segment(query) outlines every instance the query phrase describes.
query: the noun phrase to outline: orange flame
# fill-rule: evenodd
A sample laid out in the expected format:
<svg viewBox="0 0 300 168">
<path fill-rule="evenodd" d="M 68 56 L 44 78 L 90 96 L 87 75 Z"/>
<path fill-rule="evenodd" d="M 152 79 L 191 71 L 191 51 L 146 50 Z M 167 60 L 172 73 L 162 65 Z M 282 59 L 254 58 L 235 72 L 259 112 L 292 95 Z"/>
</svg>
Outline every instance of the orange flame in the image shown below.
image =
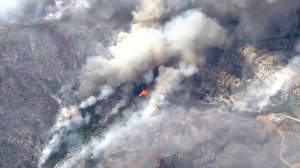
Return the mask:
<svg viewBox="0 0 300 168">
<path fill-rule="evenodd" d="M 143 89 L 139 94 L 139 97 L 147 97 L 149 95 L 149 91 L 147 89 Z"/>
</svg>

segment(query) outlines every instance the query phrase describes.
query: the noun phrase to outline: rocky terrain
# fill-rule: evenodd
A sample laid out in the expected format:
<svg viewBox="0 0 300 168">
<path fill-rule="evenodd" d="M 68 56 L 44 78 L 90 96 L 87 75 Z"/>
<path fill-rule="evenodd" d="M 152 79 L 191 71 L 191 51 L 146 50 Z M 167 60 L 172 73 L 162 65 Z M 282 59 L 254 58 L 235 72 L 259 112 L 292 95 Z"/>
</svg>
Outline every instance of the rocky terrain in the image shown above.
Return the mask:
<svg viewBox="0 0 300 168">
<path fill-rule="evenodd" d="M 0 142 L 1 146 L 0 159 L 0 167 L 36 167 L 38 155 L 44 142 L 48 130 L 55 120 L 59 106 L 53 96 L 57 94 L 63 84 L 68 82 L 72 78 L 79 72 L 81 67 L 85 62 L 85 58 L 89 55 L 95 54 L 95 51 L 89 50 L 90 44 L 86 43 L 83 39 L 92 34 L 87 33 L 69 36 L 64 35 L 53 25 L 45 23 L 38 25 L 9 25 L 0 27 L 0 93 L 1 135 Z M 96 38 L 106 39 L 107 30 L 105 27 L 97 29 L 94 33 L 100 35 Z M 75 38 L 80 38 L 80 41 L 76 41 Z"/>
<path fill-rule="evenodd" d="M 180 82 L 183 87 L 168 96 L 170 103 L 162 106 L 172 108 L 173 115 L 169 116 L 170 121 L 163 121 L 177 128 L 174 136 L 169 136 L 164 131 L 169 129 L 161 123 L 157 136 L 163 140 L 170 139 L 177 143 L 176 132 L 182 132 L 180 142 L 191 143 L 189 137 L 201 140 L 192 148 L 179 153 L 166 153 L 158 147 L 156 154 L 150 153 L 152 160 L 147 166 L 160 168 L 221 167 L 243 167 L 247 165 L 251 167 L 283 167 L 300 168 L 300 153 L 296 149 L 300 148 L 300 86 L 299 69 L 292 81 L 287 84 L 281 84 L 276 75 L 288 66 L 291 59 L 299 53 L 297 46 L 300 34 L 300 24 L 296 26 L 284 33 L 271 33 L 262 38 L 251 40 L 244 40 L 236 39 L 229 45 L 223 48 L 212 47 L 203 51 L 207 57 L 198 72 L 186 78 Z M 88 124 L 66 133 L 67 137 L 55 152 L 51 153 L 50 157 L 42 167 L 60 167 L 64 159 L 72 158 L 77 149 L 83 147 L 75 143 L 69 142 L 68 138 L 80 141 L 80 145 L 86 145 L 95 137 L 102 135 L 113 122 L 127 117 L 128 109 L 138 110 L 148 98 L 139 95 L 139 90 L 147 88 L 150 92 L 156 88 L 155 80 L 144 86 L 134 79 L 122 85 L 118 86 L 114 95 L 106 100 L 98 100 L 83 108 L 78 108 L 70 105 L 79 105 L 82 100 L 78 95 L 79 77 L 86 66 L 86 62 L 89 57 L 107 54 L 109 46 L 120 38 L 125 38 L 126 34 L 117 35 L 117 31 L 128 31 L 133 14 L 127 11 L 133 7 L 129 5 L 112 12 L 107 8 L 109 17 L 103 16 L 99 22 L 94 20 L 98 12 L 77 25 L 78 18 L 71 19 L 67 16 L 57 20 L 51 21 L 46 20 L 23 23 L 13 22 L 0 25 L 0 167 L 7 168 L 33 168 L 37 167 L 43 148 L 51 139 L 52 134 L 51 129 L 64 108 L 68 109 L 65 115 L 68 120 L 81 116 L 87 116 L 91 117 Z M 124 151 L 112 153 L 107 159 L 98 158 L 80 159 L 75 167 L 107 167 L 120 163 L 132 167 L 143 167 L 142 157 L 127 158 L 126 152 L 130 151 L 135 156 L 146 155 L 142 150 L 126 149 Z M 159 62 L 151 71 L 155 79 L 158 75 Z M 186 104 L 190 112 L 185 119 L 184 114 Z M 128 85 L 128 93 L 124 99 L 120 93 L 125 93 Z M 171 60 L 165 63 L 172 65 L 177 59 Z M 294 14 L 293 19 L 299 21 L 299 9 L 298 16 Z M 170 18 L 173 13 L 169 14 L 161 22 Z M 181 101 L 187 97 L 192 101 Z M 192 124 L 196 125 L 199 130 L 195 130 Z M 151 24 L 141 19 L 143 24 Z M 124 156 L 126 162 L 121 162 Z M 106 3 L 110 7 L 114 4 Z M 198 136 L 197 131 L 203 134 Z M 160 111 L 160 106 L 156 107 Z"/>
<path fill-rule="evenodd" d="M 54 28 L 49 25 L 37 26 L 27 26 L 13 25 L 8 27 L 1 27 L 1 95 L 1 123 L 1 137 L 0 142 L 1 146 L 0 159 L 1 167 L 35 167 L 40 149 L 44 139 L 47 134 L 46 130 L 52 125 L 59 107 L 56 101 L 51 96 L 57 94 L 62 84 L 66 82 L 67 76 L 76 74 L 84 62 L 85 58 L 89 53 L 83 50 L 75 54 L 73 53 L 76 44 L 71 44 L 75 41 L 57 32 Z M 292 47 L 289 41 L 294 39 L 285 38 L 281 41 L 272 39 L 261 42 L 259 46 L 263 45 L 272 46 L 272 49 L 263 48 L 265 51 L 260 51 L 255 49 L 254 45 L 247 45 L 244 48 L 236 47 L 224 52 L 220 57 L 220 61 L 215 65 L 212 63 L 210 67 L 216 74 L 215 85 L 223 90 L 223 94 L 227 94 L 236 88 L 240 87 L 245 83 L 247 83 L 247 79 L 241 79 L 238 73 L 242 73 L 243 62 L 254 64 L 252 71 L 256 74 L 258 79 L 268 83 L 269 75 L 281 68 L 272 55 L 272 50 L 287 51 Z M 202 82 L 196 82 L 194 87 L 199 88 L 202 93 L 202 98 L 209 96 L 210 92 L 205 91 L 205 86 L 209 84 L 200 75 L 191 79 L 201 78 Z M 299 100 L 299 85 L 290 90 L 297 96 L 293 99 Z M 292 113 L 299 117 L 298 107 Z M 276 44 L 281 47 L 276 50 L 275 45 Z M 271 113 L 274 111 L 269 111 L 266 113 Z M 288 112 L 286 111 L 277 111 L 280 112 Z"/>
</svg>

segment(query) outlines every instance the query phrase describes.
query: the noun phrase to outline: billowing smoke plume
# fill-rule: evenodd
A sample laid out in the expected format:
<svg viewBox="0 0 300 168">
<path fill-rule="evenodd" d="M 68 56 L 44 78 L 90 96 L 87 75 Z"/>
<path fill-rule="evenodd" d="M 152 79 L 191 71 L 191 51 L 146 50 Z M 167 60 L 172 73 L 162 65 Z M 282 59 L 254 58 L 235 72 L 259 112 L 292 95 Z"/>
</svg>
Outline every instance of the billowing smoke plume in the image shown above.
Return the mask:
<svg viewBox="0 0 300 168">
<path fill-rule="evenodd" d="M 189 10 L 171 20 L 164 25 L 159 27 L 145 27 L 137 22 L 133 24 L 130 33 L 121 32 L 118 36 L 121 38 L 116 45 L 110 47 L 110 53 L 109 57 L 102 56 L 90 58 L 87 63 L 80 78 L 79 94 L 86 97 L 91 94 L 99 92 L 101 94 L 97 98 L 93 96 L 82 102 L 80 106 L 82 108 L 92 105 L 99 99 L 104 99 L 111 94 L 110 88 L 115 88 L 124 83 L 137 79 L 145 73 L 152 70 L 153 64 L 157 61 L 162 65 L 174 57 L 178 62 L 175 69 L 171 68 L 165 70 L 161 70 L 160 75 L 157 79 L 157 88 L 165 90 L 170 90 L 171 86 L 183 80 L 184 76 L 190 76 L 197 72 L 197 66 L 203 62 L 203 57 L 201 51 L 208 47 L 220 46 L 226 42 L 226 32 L 215 20 L 208 18 L 205 14 L 198 10 Z M 160 96 L 149 99 L 150 107 L 146 107 L 145 112 L 150 113 L 145 115 L 152 115 L 157 100 Z M 41 164 L 47 160 L 42 158 Z M 164 93 L 156 93 L 159 95 Z"/>
<path fill-rule="evenodd" d="M 190 10 L 175 18 L 168 22 L 164 26 L 156 27 L 147 27 L 141 26 L 138 22 L 132 25 L 131 31 L 127 33 L 122 32 L 118 35 L 119 39 L 118 43 L 114 46 L 110 47 L 110 52 L 111 54 L 109 58 L 101 57 L 96 57 L 89 59 L 84 69 L 80 82 L 79 94 L 89 95 L 94 92 L 102 92 L 99 86 L 108 85 L 114 87 L 127 82 L 137 79 L 140 75 L 145 73 L 151 69 L 156 60 L 162 64 L 164 64 L 173 57 L 180 60 L 178 64 L 179 68 L 185 69 L 185 73 L 190 74 L 195 72 L 198 64 L 202 62 L 201 52 L 198 52 L 208 47 L 220 46 L 226 42 L 226 31 L 215 21 L 207 17 L 200 11 L 194 10 Z"/>
<path fill-rule="evenodd" d="M 102 167 L 244 167 L 282 167 L 278 149 L 273 148 L 280 144 L 277 136 L 263 129 L 263 124 L 250 115 L 244 115 L 246 111 L 254 113 L 260 112 L 270 104 L 272 98 L 282 90 L 288 90 L 298 84 L 290 80 L 299 76 L 299 56 L 292 58 L 274 50 L 274 55 L 282 54 L 285 59 L 281 62 L 281 67 L 267 77 L 269 82 L 261 81 L 260 72 L 255 70 L 260 62 L 255 54 L 250 53 L 250 57 L 245 58 L 239 62 L 241 74 L 247 71 L 247 75 L 253 73 L 251 77 L 245 75 L 241 77 L 247 82 L 237 90 L 229 90 L 230 94 L 227 103 L 221 102 L 218 87 L 205 83 L 206 79 L 214 78 L 217 70 L 232 73 L 226 65 L 213 65 L 231 60 L 231 57 L 225 58 L 226 50 L 248 45 L 245 42 L 254 43 L 271 38 L 293 36 L 298 26 L 297 12 L 300 1 L 292 0 L 189 0 L 185 1 L 175 0 L 105 0 L 101 1 L 91 0 L 17 1 L 5 1 L 0 8 L 0 21 L 4 24 L 12 23 L 22 25 L 30 23 L 46 26 L 53 24 L 50 31 L 54 37 L 59 32 L 70 38 L 64 41 L 58 38 L 63 53 L 75 57 L 77 53 L 64 45 L 78 34 L 97 32 L 100 28 L 104 38 L 88 37 L 83 41 L 96 46 L 92 53 L 97 55 L 90 55 L 81 70 L 79 77 L 63 86 L 59 95 L 64 98 L 55 123 L 48 133 L 50 138 L 41 151 L 38 167 L 90 167 L 86 164 L 93 164 Z M 202 84 L 210 91 L 203 91 L 200 95 L 212 94 L 203 99 L 193 97 L 199 84 L 191 84 L 193 80 L 197 81 L 200 75 Z M 89 135 L 83 134 L 89 129 L 97 130 L 97 134 Z M 147 95 L 140 96 L 140 90 L 147 90 Z M 292 56 L 298 55 L 297 51 L 293 51 Z M 102 32 L 104 26 L 108 31 Z M 83 135 L 89 138 L 82 139 Z M 58 155 L 60 159 L 54 159 Z"/>
<path fill-rule="evenodd" d="M 232 96 L 235 102 L 235 107 L 240 110 L 256 111 L 260 111 L 269 104 L 270 98 L 277 94 L 280 90 L 284 89 L 285 90 L 289 90 L 292 86 L 298 82 L 297 80 L 296 83 L 293 79 L 297 78 L 299 74 L 300 66 L 300 58 L 299 56 L 295 56 L 295 57 L 291 59 L 286 67 L 283 67 L 270 76 L 269 75 L 268 83 L 263 83 L 258 81 L 251 84 L 244 90 L 233 95 Z"/>
</svg>

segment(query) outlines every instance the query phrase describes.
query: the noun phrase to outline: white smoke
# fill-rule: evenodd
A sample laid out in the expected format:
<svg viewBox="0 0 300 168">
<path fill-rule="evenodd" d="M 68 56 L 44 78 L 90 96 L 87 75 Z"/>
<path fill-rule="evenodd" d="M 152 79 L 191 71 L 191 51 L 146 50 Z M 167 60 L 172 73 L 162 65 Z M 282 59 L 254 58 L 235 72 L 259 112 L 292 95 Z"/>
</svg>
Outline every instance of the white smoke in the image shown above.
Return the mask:
<svg viewBox="0 0 300 168">
<path fill-rule="evenodd" d="M 110 47 L 111 54 L 110 57 L 95 57 L 88 59 L 87 63 L 83 71 L 80 82 L 79 94 L 87 97 L 93 93 L 101 93 L 98 97 L 92 96 L 88 98 L 80 104 L 80 109 L 94 104 L 100 99 L 105 98 L 113 93 L 111 88 L 115 88 L 121 84 L 135 80 L 141 75 L 152 69 L 153 63 L 157 60 L 162 64 L 166 63 L 170 58 L 175 57 L 180 60 L 178 63 L 179 69 L 166 68 L 157 79 L 157 88 L 165 90 L 161 92 L 154 91 L 148 105 L 143 111 L 142 118 L 146 123 L 148 119 L 162 100 L 159 100 L 164 96 L 164 92 L 169 92 L 169 90 L 182 80 L 184 76 L 189 76 L 197 72 L 197 66 L 203 63 L 204 56 L 198 53 L 198 52 L 208 47 L 220 46 L 226 42 L 226 31 L 214 20 L 205 16 L 205 14 L 198 10 L 190 10 L 178 16 L 173 19 L 165 25 L 155 28 L 142 26 L 136 23 L 132 24 L 132 30 L 128 33 L 120 33 L 121 38 L 116 45 Z M 44 150 L 43 154 L 40 160 L 40 166 L 43 165 L 53 151 L 57 150 L 58 139 L 57 136 L 62 137 L 62 133 L 53 133 L 56 135 L 50 142 Z M 57 123 L 54 127 L 58 127 L 64 131 L 68 128 L 65 126 L 71 120 L 61 120 L 60 117 Z M 108 136 L 110 141 L 117 138 L 110 139 L 113 136 L 122 136 L 122 131 L 119 135 L 109 131 Z M 134 127 L 129 119 L 128 126 Z M 119 129 L 126 131 L 127 127 Z M 140 120 L 140 118 L 137 118 L 133 121 Z M 62 112 L 66 111 L 63 108 Z M 105 139 L 103 144 L 106 144 Z"/>
<path fill-rule="evenodd" d="M 20 0 L 1 0 L 0 3 L 1 4 L 0 7 L 0 21 L 3 20 L 8 20 L 12 19 L 11 16 L 11 14 L 17 10 L 21 10 L 18 8 L 22 5 L 19 4 L 23 2 Z"/>
<path fill-rule="evenodd" d="M 108 85 L 103 85 L 105 86 L 101 87 L 101 92 L 99 96 L 98 97 L 92 96 L 86 99 L 85 101 L 81 102 L 80 106 L 79 107 L 83 109 L 89 107 L 87 106 L 91 106 L 94 105 L 97 101 L 102 100 L 107 98 L 113 93 L 113 89 Z"/>
<path fill-rule="evenodd" d="M 55 2 L 54 0 L 54 6 L 48 8 L 48 13 L 45 17 L 44 19 L 47 20 L 58 20 L 60 19 L 67 14 L 72 13 L 79 13 L 87 11 L 90 7 L 91 9 L 91 4 L 86 0 L 68 0 L 64 1 L 60 0 L 56 0 Z"/>
<path fill-rule="evenodd" d="M 208 47 L 220 46 L 226 42 L 226 31 L 214 20 L 206 16 L 200 10 L 190 10 L 176 17 L 164 26 L 157 28 L 140 27 L 140 24 L 133 24 L 130 34 L 121 32 L 119 36 L 120 41 L 114 46 L 110 47 L 111 54 L 111 58 L 97 57 L 91 58 L 88 60 L 83 72 L 80 82 L 80 94 L 89 95 L 93 92 L 101 92 L 101 88 L 97 87 L 99 86 L 108 84 L 113 87 L 115 87 L 123 83 L 137 79 L 140 75 L 151 69 L 155 61 L 158 61 L 163 64 L 173 57 L 179 57 L 181 65 L 188 64 L 186 65 L 194 64 L 195 68 L 199 63 L 203 62 L 203 57 L 199 56 L 199 50 L 202 50 Z"/>
<path fill-rule="evenodd" d="M 284 90 L 288 91 L 295 83 L 294 84 L 294 79 L 299 75 L 300 69 L 300 56 L 296 56 L 290 60 L 286 67 L 284 67 L 280 70 L 276 71 L 275 73 L 268 77 L 270 80 L 269 84 L 264 82 L 260 83 L 251 83 L 248 87 L 247 85 L 247 89 L 234 94 L 232 97 L 236 108 L 241 111 L 248 110 L 252 111 L 259 112 L 265 108 L 269 103 L 271 97 L 276 95 L 279 91 Z"/>
<path fill-rule="evenodd" d="M 114 123 L 99 137 L 93 137 L 90 142 L 68 156 L 67 160 L 62 163 L 61 167 L 73 167 L 82 159 L 103 157 L 104 162 L 108 161 L 110 156 L 121 151 L 134 150 L 146 148 L 151 145 L 153 141 L 157 140 L 155 136 L 160 136 L 159 140 L 165 145 L 164 149 L 170 153 L 178 151 L 188 151 L 197 143 L 207 138 L 211 135 L 200 129 L 195 121 L 183 121 L 187 119 L 192 120 L 193 116 L 186 118 L 184 113 L 173 118 L 181 124 L 166 123 L 166 132 L 159 134 L 159 125 L 163 125 L 171 115 L 171 109 L 168 105 L 167 96 L 177 89 L 183 80 L 198 72 L 205 60 L 205 50 L 212 47 L 221 47 L 230 42 L 227 31 L 218 21 L 218 17 L 212 18 L 203 12 L 206 5 L 214 5 L 217 14 L 229 13 L 241 19 L 240 27 L 242 34 L 255 35 L 261 34 L 265 29 L 265 25 L 269 25 L 269 16 L 274 16 L 275 8 L 265 17 L 261 17 L 268 8 L 280 6 L 281 1 L 193 1 L 189 3 L 180 1 L 144 0 L 136 11 L 133 11 L 133 20 L 129 32 L 119 32 L 115 44 L 107 48 L 110 54 L 87 58 L 86 64 L 83 68 L 79 81 L 78 98 L 82 100 L 80 104 L 61 109 L 56 122 L 51 130 L 52 138 L 42 151 L 42 155 L 39 160 L 39 167 L 43 166 L 54 152 L 58 151 L 68 131 L 74 131 L 89 122 L 89 117 L 83 118 L 78 110 L 94 105 L 97 101 L 110 98 L 116 92 L 116 88 L 128 83 L 132 83 L 137 80 L 141 83 L 149 84 L 155 76 L 150 75 L 154 64 L 160 62 L 159 75 L 155 80 L 156 84 L 154 89 L 150 93 L 149 101 L 139 102 L 138 109 L 128 109 L 126 115 L 120 122 Z M 254 101 L 258 103 L 258 107 L 262 108 L 268 104 L 270 98 L 286 85 L 295 75 L 295 70 L 299 69 L 299 60 L 297 56 L 286 68 L 274 75 L 276 79 L 272 85 L 265 87 L 253 95 Z M 93 7 L 93 3 L 83 0 L 73 0 L 69 1 L 56 1 L 54 6 L 47 8 L 48 15 L 43 19 L 50 20 L 58 20 L 67 15 L 78 15 L 83 14 Z M 120 108 L 126 104 L 126 100 L 119 100 L 112 110 L 108 112 L 106 117 L 117 114 Z M 182 136 L 177 135 L 175 128 L 186 128 L 189 132 L 186 139 Z M 290 4 L 282 11 L 290 11 L 292 4 L 299 4 L 295 2 Z M 254 20 L 247 20 L 252 14 L 256 16 Z M 256 12 L 256 4 L 262 4 Z M 196 119 L 199 111 L 192 114 Z M 197 7 L 204 7 L 189 9 L 189 5 Z M 262 23 L 260 27 L 256 27 L 255 23 Z M 170 144 L 166 143 L 166 138 L 170 138 Z M 182 107 L 181 111 L 190 111 Z M 142 145 L 136 145 L 138 140 Z M 148 164 L 143 162 L 141 167 Z M 246 100 L 248 104 L 253 100 Z M 157 154 L 164 151 L 160 151 L 152 154 Z M 152 147 L 153 151 L 158 148 Z"/>
<path fill-rule="evenodd" d="M 176 88 L 180 81 L 184 79 L 184 73 L 180 69 L 166 68 L 161 68 L 160 71 L 161 74 L 157 80 L 157 85 L 155 90 L 151 94 L 151 96 L 145 108 L 140 111 L 133 111 L 131 116 L 123 122 L 117 124 L 108 129 L 106 133 L 101 137 L 97 137 L 92 139 L 90 143 L 82 147 L 81 151 L 64 162 L 62 166 L 63 168 L 72 167 L 81 159 L 84 159 L 89 156 L 96 157 L 102 154 L 108 156 L 116 152 L 121 148 L 126 147 L 128 142 L 133 138 L 138 137 L 143 134 L 143 132 L 147 130 L 148 127 L 153 127 L 163 121 L 162 115 L 163 117 L 162 111 L 158 110 L 165 104 L 165 99 L 166 95 Z M 147 141 L 151 141 L 152 139 L 146 140 L 147 136 L 142 136 L 141 142 L 146 145 Z M 142 148 L 145 145 L 141 145 Z"/>
<path fill-rule="evenodd" d="M 129 116 L 126 116 L 124 120 L 107 129 L 103 136 L 95 137 L 87 144 L 77 151 L 73 153 L 63 162 L 57 166 L 64 168 L 76 167 L 78 163 L 88 158 L 92 158 L 100 160 L 100 165 L 106 167 L 117 167 L 121 165 L 125 167 L 135 166 L 136 167 L 155 167 L 155 160 L 150 158 L 159 155 L 162 153 L 170 154 L 179 152 L 182 153 L 190 151 L 194 148 L 196 144 L 204 142 L 213 139 L 215 133 L 219 135 L 218 131 L 224 129 L 230 125 L 234 127 L 232 123 L 243 125 L 237 121 L 233 121 L 238 118 L 228 119 L 232 117 L 226 110 L 221 108 L 217 109 L 212 108 L 201 113 L 201 110 L 193 109 L 187 109 L 183 106 L 171 104 L 169 107 L 166 96 L 174 92 L 182 80 L 187 77 L 184 72 L 186 70 L 160 67 L 160 75 L 157 80 L 157 85 L 145 107 L 140 110 L 131 112 Z M 250 101 L 257 102 L 258 108 L 263 108 L 268 102 L 271 96 L 275 95 L 300 69 L 299 64 L 299 57 L 294 57 L 284 69 L 275 74 L 276 80 L 273 85 L 263 89 L 262 92 L 257 92 L 256 96 Z M 244 119 L 240 122 L 244 123 L 255 124 Z M 143 158 L 139 158 L 142 154 Z M 220 121 L 223 124 L 219 125 Z"/>
<path fill-rule="evenodd" d="M 54 135 L 47 145 L 43 148 L 41 157 L 39 158 L 39 162 L 38 167 L 41 167 L 53 153 L 59 151 L 60 148 L 63 142 L 63 140 L 68 132 L 75 130 L 78 128 L 82 127 L 83 125 L 88 123 L 90 118 L 89 116 L 84 118 L 80 115 L 78 108 L 74 106 L 67 108 L 65 107 L 61 109 L 57 117 L 57 119 L 55 125 L 51 128 L 50 133 Z"/>
</svg>

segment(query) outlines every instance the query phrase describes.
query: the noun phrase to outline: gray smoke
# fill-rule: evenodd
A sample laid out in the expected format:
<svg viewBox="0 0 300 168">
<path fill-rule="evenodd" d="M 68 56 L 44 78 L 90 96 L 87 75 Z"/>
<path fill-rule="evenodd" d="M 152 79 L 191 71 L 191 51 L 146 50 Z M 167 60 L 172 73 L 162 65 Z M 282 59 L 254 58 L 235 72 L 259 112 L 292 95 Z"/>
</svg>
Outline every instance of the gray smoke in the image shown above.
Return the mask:
<svg viewBox="0 0 300 168">
<path fill-rule="evenodd" d="M 178 70 L 168 69 L 160 75 L 157 81 L 157 87 L 169 90 L 170 87 L 182 79 L 182 76 L 190 76 L 197 72 L 197 65 L 203 62 L 201 57 L 197 56 L 197 50 L 200 51 L 208 47 L 219 46 L 226 41 L 225 32 L 217 22 L 205 16 L 201 11 L 195 10 L 190 10 L 174 18 L 164 26 L 156 28 L 140 26 L 137 22 L 132 25 L 131 33 L 120 33 L 121 38 L 116 45 L 110 47 L 111 55 L 107 58 L 101 56 L 90 58 L 87 63 L 80 78 L 79 94 L 86 96 L 99 92 L 101 96 L 95 97 L 93 96 L 88 98 L 79 105 L 83 108 L 93 104 L 100 99 L 105 99 L 109 94 L 108 88 L 115 88 L 119 85 L 130 81 L 152 69 L 152 65 L 157 59 L 162 65 L 174 56 L 179 60 L 178 65 Z M 41 157 L 43 158 L 40 162 L 41 166 L 47 159 L 50 155 Z M 151 106 L 150 108 L 154 108 L 155 104 L 157 98 L 153 98 L 153 105 L 149 99 Z M 189 32 L 192 34 L 186 37 L 185 34 L 178 34 L 180 31 L 185 32 Z M 197 27 L 191 26 L 195 24 L 198 25 Z M 127 49 L 132 47 L 132 51 Z M 100 87 L 102 86 L 110 86 L 108 87 Z"/>
<path fill-rule="evenodd" d="M 269 104 L 271 98 L 283 89 L 287 90 L 296 84 L 290 80 L 298 76 L 299 70 L 299 56 L 292 58 L 287 64 L 270 76 L 274 80 L 270 83 L 247 83 L 245 87 L 229 96 L 232 104 L 224 105 L 213 97 L 206 102 L 191 97 L 193 90 L 184 83 L 201 72 L 207 67 L 208 53 L 213 50 L 225 50 L 240 43 L 251 42 L 279 36 L 287 36 L 297 28 L 298 21 L 297 12 L 300 1 L 294 0 L 191 0 L 184 1 L 176 0 L 82 0 L 26 1 L 4 1 L 0 8 L 0 23 L 5 24 L 53 24 L 56 31 L 66 36 L 69 41 L 81 41 L 75 35 L 89 33 L 80 45 L 85 46 L 92 46 L 85 64 L 81 69 L 79 77 L 62 86 L 61 94 L 65 99 L 65 106 L 59 110 L 55 124 L 49 131 L 50 138 L 41 151 L 38 167 L 45 167 L 54 154 L 61 152 L 62 148 L 67 148 L 67 154 L 55 167 L 83 167 L 92 160 L 100 167 L 158 167 L 161 158 L 166 159 L 175 157 L 173 167 L 283 167 L 278 157 L 279 149 L 269 150 L 280 143 L 277 136 L 263 129 L 263 124 L 253 118 L 243 115 L 245 110 L 259 112 Z M 106 126 L 99 135 L 93 135 L 85 142 L 80 141 L 80 131 L 91 124 Z M 148 85 L 149 95 L 145 98 L 136 98 L 134 85 Z M 62 49 L 74 57 L 87 47 L 73 47 L 68 51 L 62 42 Z M 246 65 L 252 67 L 256 55 L 245 58 Z M 158 77 L 153 74 L 153 68 L 158 68 Z M 94 34 L 101 28 L 101 38 Z M 101 121 L 93 122 L 95 118 L 101 116 Z M 93 107 L 95 112 L 84 112 Z M 254 73 L 253 79 L 260 78 Z"/>
<path fill-rule="evenodd" d="M 270 76 L 269 77 L 270 82 L 266 83 L 262 83 L 256 82 L 249 84 L 246 89 L 232 95 L 231 95 L 233 99 L 235 106 L 238 110 L 245 111 L 245 110 L 259 112 L 262 110 L 269 104 L 270 98 L 277 94 L 279 91 L 284 90 L 288 91 L 294 85 L 299 82 L 292 79 L 296 79 L 299 74 L 300 70 L 300 56 L 294 56 L 285 67 L 283 67 Z"/>
<path fill-rule="evenodd" d="M 221 46 L 226 40 L 225 31 L 218 23 L 211 19 L 206 17 L 201 11 L 194 10 L 190 10 L 175 18 L 161 27 L 146 27 L 142 26 L 138 23 L 133 24 L 129 33 L 120 32 L 118 35 L 119 42 L 115 45 L 110 47 L 110 52 L 111 54 L 109 58 L 101 57 L 94 57 L 89 59 L 83 71 L 82 78 L 81 76 L 79 90 L 84 96 L 89 95 L 94 92 L 102 92 L 102 89 L 98 86 L 107 85 L 114 87 L 118 86 L 119 84 L 134 80 L 140 75 L 145 73 L 151 69 L 155 61 L 158 61 L 163 64 L 173 57 L 178 57 L 179 61 L 179 66 L 187 69 L 186 73 L 192 73 L 196 70 L 196 65 L 202 62 L 201 58 L 196 51 L 205 49 L 206 47 Z M 185 32 L 189 32 L 188 36 Z"/>
</svg>

